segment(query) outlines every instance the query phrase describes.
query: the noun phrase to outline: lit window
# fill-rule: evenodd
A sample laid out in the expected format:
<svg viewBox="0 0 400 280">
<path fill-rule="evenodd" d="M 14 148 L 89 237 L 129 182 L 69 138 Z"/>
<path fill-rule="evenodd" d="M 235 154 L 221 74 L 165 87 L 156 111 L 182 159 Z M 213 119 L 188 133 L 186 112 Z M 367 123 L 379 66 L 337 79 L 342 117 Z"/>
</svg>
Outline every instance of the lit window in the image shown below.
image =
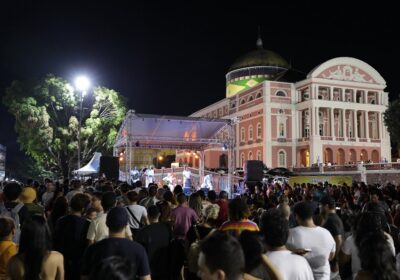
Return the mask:
<svg viewBox="0 0 400 280">
<path fill-rule="evenodd" d="M 257 126 L 257 139 L 261 139 L 262 137 L 262 128 L 261 123 L 258 123 Z"/>
<path fill-rule="evenodd" d="M 262 161 L 262 155 L 260 150 L 258 150 L 257 153 L 257 160 Z"/>
<path fill-rule="evenodd" d="M 250 125 L 249 128 L 249 140 L 253 140 L 253 126 Z"/>
<path fill-rule="evenodd" d="M 279 167 L 286 167 L 286 155 L 284 151 L 280 151 L 278 154 L 278 161 Z"/>
<path fill-rule="evenodd" d="M 245 158 L 244 153 L 241 153 L 240 163 L 242 164 L 240 164 L 242 168 L 244 165 Z"/>
<path fill-rule="evenodd" d="M 279 126 L 279 135 L 280 137 L 284 137 L 285 135 L 285 127 L 284 123 L 280 123 Z"/>
<path fill-rule="evenodd" d="M 253 160 L 253 156 L 252 152 L 249 152 L 248 155 L 248 160 Z"/>
<path fill-rule="evenodd" d="M 243 126 L 241 129 L 241 142 L 244 142 L 245 140 L 245 129 Z"/>
</svg>

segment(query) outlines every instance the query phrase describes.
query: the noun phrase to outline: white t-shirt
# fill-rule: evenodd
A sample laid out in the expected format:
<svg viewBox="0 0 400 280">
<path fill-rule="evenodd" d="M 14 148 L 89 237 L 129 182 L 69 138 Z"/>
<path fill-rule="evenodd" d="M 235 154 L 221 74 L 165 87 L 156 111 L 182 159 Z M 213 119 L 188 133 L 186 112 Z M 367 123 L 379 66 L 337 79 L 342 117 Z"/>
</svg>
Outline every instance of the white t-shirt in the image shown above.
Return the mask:
<svg viewBox="0 0 400 280">
<path fill-rule="evenodd" d="M 305 258 L 299 255 L 297 255 L 288 250 L 283 250 L 281 251 L 268 251 L 266 254 L 271 261 L 277 268 L 281 273 L 284 280 L 310 280 L 314 279 L 314 277 L 310 266 Z"/>
<path fill-rule="evenodd" d="M 351 235 L 344 241 L 341 249 L 343 253 L 347 255 L 351 255 L 351 265 L 353 280 L 357 275 L 357 274 L 361 269 L 361 263 L 358 254 L 358 249 L 356 245 L 355 244 L 355 239 L 353 235 Z M 395 251 L 394 242 L 391 236 L 390 235 L 385 233 L 385 235 L 390 246 L 393 256 L 395 256 Z"/>
<path fill-rule="evenodd" d="M 109 237 L 109 230 L 106 224 L 107 213 L 99 213 L 96 219 L 92 220 L 89 227 L 87 235 L 87 239 L 97 242 Z M 132 233 L 129 227 L 129 225 L 128 224 L 125 230 L 125 234 L 128 238 L 128 236 L 132 237 Z"/>
<path fill-rule="evenodd" d="M 299 248 L 306 249 L 311 249 L 312 251 L 308 253 L 304 256 L 307 260 L 312 270 L 315 279 L 320 279 L 329 280 L 330 276 L 329 255 L 335 252 L 336 248 L 336 243 L 329 231 L 324 228 L 318 226 L 316 227 L 310 227 L 298 226 L 289 230 L 289 237 L 287 242 L 288 248 L 299 249 Z"/>
<path fill-rule="evenodd" d="M 132 213 L 136 218 L 138 221 L 142 221 L 142 217 L 143 218 L 147 217 L 147 211 L 145 207 L 143 206 L 134 204 L 134 205 L 125 206 L 127 207 L 125 208 L 129 207 L 129 208 Z M 138 229 L 139 229 L 139 225 L 132 216 L 130 212 L 127 209 L 129 221 L 128 219 L 128 224 L 131 228 Z"/>
</svg>

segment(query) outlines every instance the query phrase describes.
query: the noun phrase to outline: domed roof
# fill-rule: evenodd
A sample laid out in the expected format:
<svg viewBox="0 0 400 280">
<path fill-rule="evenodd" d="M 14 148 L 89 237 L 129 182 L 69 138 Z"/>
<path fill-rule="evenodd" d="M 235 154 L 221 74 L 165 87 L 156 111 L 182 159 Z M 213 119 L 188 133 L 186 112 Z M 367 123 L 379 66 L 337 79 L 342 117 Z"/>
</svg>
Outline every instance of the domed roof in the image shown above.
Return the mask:
<svg viewBox="0 0 400 280">
<path fill-rule="evenodd" d="M 279 67 L 287 69 L 291 69 L 289 63 L 282 57 L 278 54 L 272 51 L 264 49 L 262 43 L 261 38 L 258 38 L 257 43 L 257 49 L 246 54 L 238 58 L 230 68 L 228 72 L 235 70 L 249 67 L 262 66 L 266 66 Z"/>
</svg>

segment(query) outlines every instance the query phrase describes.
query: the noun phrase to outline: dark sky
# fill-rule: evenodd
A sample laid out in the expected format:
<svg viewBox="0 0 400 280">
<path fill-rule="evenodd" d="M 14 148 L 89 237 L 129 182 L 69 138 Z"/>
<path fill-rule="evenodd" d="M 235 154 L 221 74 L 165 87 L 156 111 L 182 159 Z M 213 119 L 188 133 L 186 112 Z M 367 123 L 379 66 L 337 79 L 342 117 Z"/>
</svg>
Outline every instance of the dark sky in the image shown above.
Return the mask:
<svg viewBox="0 0 400 280">
<path fill-rule="evenodd" d="M 400 83 L 397 70 L 399 64 L 400 38 L 398 9 L 383 1 L 352 3 L 355 1 L 320 1 L 316 4 L 310 1 L 295 1 L 291 4 L 282 0 L 280 4 L 265 0 L 261 2 L 250 1 L 226 2 L 187 1 L 175 4 L 168 0 L 164 5 L 151 1 L 107 1 L 108 4 L 99 4 L 100 1 L 50 1 L 3 1 L 0 6 L 0 98 L 4 95 L 5 88 L 15 79 L 29 79 L 40 78 L 50 72 L 72 81 L 77 73 L 87 73 L 95 84 L 102 85 L 117 90 L 128 99 L 129 108 L 144 113 L 187 115 L 225 97 L 225 75 L 229 67 L 238 56 L 254 49 L 257 35 L 257 26 L 261 25 L 264 47 L 278 53 L 288 60 L 294 68 L 305 73 L 326 60 L 340 56 L 351 56 L 365 61 L 377 70 L 386 79 L 391 98 L 397 98 L 400 91 Z M 19 149 L 13 127 L 13 118 L 0 104 L 0 143 L 8 147 L 8 161 L 12 160 L 14 153 Z"/>
</svg>

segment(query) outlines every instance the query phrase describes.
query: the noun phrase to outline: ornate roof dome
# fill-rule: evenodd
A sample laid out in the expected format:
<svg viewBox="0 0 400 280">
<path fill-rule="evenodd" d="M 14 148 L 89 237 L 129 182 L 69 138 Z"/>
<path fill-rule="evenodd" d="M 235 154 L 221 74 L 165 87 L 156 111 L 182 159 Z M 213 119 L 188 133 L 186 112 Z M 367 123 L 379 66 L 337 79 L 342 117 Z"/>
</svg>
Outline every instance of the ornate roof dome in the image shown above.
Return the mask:
<svg viewBox="0 0 400 280">
<path fill-rule="evenodd" d="M 264 49 L 262 47 L 250 52 L 238 58 L 230 68 L 229 72 L 234 70 L 251 67 L 260 66 L 265 66 L 278 67 L 282 68 L 289 69 L 290 67 L 289 63 L 282 57 L 278 54 L 272 51 Z"/>
</svg>

